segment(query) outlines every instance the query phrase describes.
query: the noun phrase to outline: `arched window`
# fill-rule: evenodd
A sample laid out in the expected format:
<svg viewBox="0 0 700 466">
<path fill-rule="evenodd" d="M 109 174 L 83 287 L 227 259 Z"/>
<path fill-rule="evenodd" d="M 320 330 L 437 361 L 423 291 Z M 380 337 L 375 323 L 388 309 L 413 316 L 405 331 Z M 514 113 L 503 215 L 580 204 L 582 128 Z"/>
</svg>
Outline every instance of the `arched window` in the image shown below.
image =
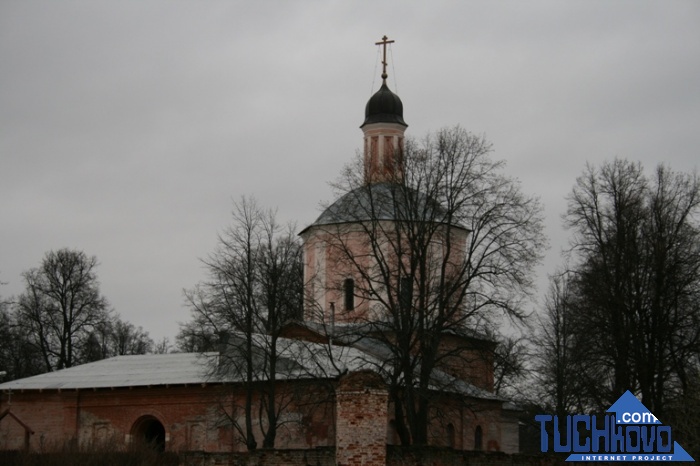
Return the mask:
<svg viewBox="0 0 700 466">
<path fill-rule="evenodd" d="M 355 287 L 353 278 L 349 278 L 344 280 L 344 307 L 346 311 L 354 310 L 355 305 L 354 301 Z"/>
<path fill-rule="evenodd" d="M 483 433 L 482 428 L 481 426 L 477 426 L 475 430 L 474 441 L 474 449 L 477 450 L 482 450 L 483 448 Z"/>
<path fill-rule="evenodd" d="M 446 427 L 447 442 L 447 446 L 451 448 L 455 448 L 456 444 L 455 437 L 455 429 L 453 424 L 449 423 Z"/>
</svg>

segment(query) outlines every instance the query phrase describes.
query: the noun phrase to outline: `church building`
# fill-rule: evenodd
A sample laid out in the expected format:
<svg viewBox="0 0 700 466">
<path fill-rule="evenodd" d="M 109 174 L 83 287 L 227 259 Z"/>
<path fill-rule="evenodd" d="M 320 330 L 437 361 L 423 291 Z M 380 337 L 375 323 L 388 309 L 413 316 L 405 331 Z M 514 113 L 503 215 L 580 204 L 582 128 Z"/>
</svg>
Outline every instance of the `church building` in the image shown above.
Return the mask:
<svg viewBox="0 0 700 466">
<path fill-rule="evenodd" d="M 349 182 L 348 190 L 299 234 L 303 243 L 305 296 L 303 319 L 286 323 L 278 343 L 279 361 L 276 377 L 280 397 L 287 397 L 274 449 L 289 451 L 328 451 L 327 465 L 387 465 L 387 448 L 400 444 L 407 435 L 397 402 L 406 390 L 397 379 L 395 348 L 406 329 L 393 326 L 396 319 L 410 320 L 419 305 L 420 286 L 434 285 L 438 276 L 444 279 L 465 259 L 465 246 L 470 230 L 445 215 L 442 206 L 421 190 L 405 187 L 404 134 L 408 126 L 404 120 L 402 100 L 387 86 L 386 45 L 392 42 L 385 37 L 378 44 L 384 47 L 382 85 L 364 107 L 362 173 Z M 123 449 L 137 442 L 147 442 L 160 450 L 177 452 L 244 453 L 247 449 L 240 430 L 246 386 L 242 378 L 217 370 L 227 348 L 219 352 L 121 356 L 0 384 L 0 450 L 52 450 L 70 442 L 87 448 L 106 443 Z M 508 401 L 494 394 L 493 356 L 496 345 L 490 338 L 454 325 L 441 333 L 428 386 L 432 402 L 426 417 L 426 444 L 447 449 L 518 452 L 518 413 Z M 431 235 L 419 266 L 409 257 L 413 234 L 429 230 Z M 266 346 L 267 335 L 256 335 L 255 345 Z M 420 212 L 420 219 L 411 218 L 412 212 Z M 459 312 L 446 319 L 459 319 Z"/>
</svg>

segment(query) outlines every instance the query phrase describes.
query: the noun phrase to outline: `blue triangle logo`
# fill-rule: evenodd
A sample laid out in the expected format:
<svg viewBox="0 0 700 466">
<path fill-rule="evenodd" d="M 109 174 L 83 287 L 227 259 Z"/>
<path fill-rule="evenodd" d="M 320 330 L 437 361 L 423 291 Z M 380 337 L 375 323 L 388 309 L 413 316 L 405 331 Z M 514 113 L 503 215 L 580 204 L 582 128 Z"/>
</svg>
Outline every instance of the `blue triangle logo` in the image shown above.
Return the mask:
<svg viewBox="0 0 700 466">
<path fill-rule="evenodd" d="M 673 453 L 673 461 L 695 462 L 694 460 L 684 449 L 678 442 L 674 442 Z"/>
<path fill-rule="evenodd" d="M 557 416 L 539 415 L 535 417 L 541 424 L 541 448 L 543 452 L 549 451 L 548 442 L 548 435 L 545 425 L 549 422 L 554 421 L 553 451 L 558 452 L 572 452 L 566 459 L 567 462 L 635 462 L 646 461 L 671 462 L 694 462 L 693 457 L 675 440 L 671 446 L 672 435 L 671 427 L 662 423 L 628 390 L 607 410 L 604 426 L 595 427 L 596 422 L 595 417 L 584 415 L 566 416 L 568 435 L 563 437 L 557 426 Z M 580 426 L 586 426 L 582 433 Z"/>
<path fill-rule="evenodd" d="M 610 413 L 615 413 L 616 423 L 621 424 L 648 425 L 649 424 L 662 424 L 632 393 L 628 390 L 606 411 Z"/>
</svg>

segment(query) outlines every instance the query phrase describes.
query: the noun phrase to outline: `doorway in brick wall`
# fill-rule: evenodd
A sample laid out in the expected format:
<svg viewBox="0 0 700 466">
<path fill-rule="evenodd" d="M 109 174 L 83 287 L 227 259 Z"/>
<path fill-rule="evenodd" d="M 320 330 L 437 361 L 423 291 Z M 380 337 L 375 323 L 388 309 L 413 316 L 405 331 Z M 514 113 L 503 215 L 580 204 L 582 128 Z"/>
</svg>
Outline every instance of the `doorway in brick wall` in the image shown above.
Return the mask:
<svg viewBox="0 0 700 466">
<path fill-rule="evenodd" d="M 133 425 L 131 430 L 132 442 L 136 445 L 146 445 L 160 452 L 165 451 L 165 429 L 162 423 L 155 417 L 151 415 L 147 415 L 139 418 Z"/>
</svg>

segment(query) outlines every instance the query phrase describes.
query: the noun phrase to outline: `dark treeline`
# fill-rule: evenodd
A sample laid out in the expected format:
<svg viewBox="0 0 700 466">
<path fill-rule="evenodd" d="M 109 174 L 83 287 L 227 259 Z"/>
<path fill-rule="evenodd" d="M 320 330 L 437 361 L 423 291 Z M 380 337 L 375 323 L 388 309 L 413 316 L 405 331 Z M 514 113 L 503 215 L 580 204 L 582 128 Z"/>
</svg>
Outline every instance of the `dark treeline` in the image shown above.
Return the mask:
<svg viewBox="0 0 700 466">
<path fill-rule="evenodd" d="M 639 397 L 644 405 L 664 422 L 671 422 L 686 439 L 686 448 L 697 449 L 698 414 L 700 410 L 698 394 L 700 343 L 700 231 L 698 223 L 700 208 L 700 185 L 695 174 L 676 173 L 661 164 L 649 177 L 640 164 L 624 160 L 614 160 L 599 167 L 587 166 L 568 198 L 568 208 L 563 221 L 570 232 L 570 248 L 566 254 L 566 265 L 553 276 L 540 319 L 540 333 L 536 339 L 537 359 L 536 376 L 538 389 L 534 397 L 542 410 L 557 414 L 606 411 L 627 389 Z"/>
</svg>

